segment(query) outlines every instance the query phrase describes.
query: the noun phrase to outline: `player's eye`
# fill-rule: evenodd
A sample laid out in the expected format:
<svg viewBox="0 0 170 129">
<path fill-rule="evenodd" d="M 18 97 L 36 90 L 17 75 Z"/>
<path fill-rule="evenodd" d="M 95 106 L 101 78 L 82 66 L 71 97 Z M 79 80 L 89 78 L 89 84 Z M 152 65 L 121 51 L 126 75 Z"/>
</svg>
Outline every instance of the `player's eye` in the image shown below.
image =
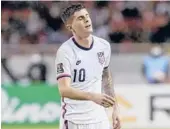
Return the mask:
<svg viewBox="0 0 170 129">
<path fill-rule="evenodd" d="M 83 17 L 81 16 L 77 19 L 79 20 L 83 20 Z"/>
</svg>

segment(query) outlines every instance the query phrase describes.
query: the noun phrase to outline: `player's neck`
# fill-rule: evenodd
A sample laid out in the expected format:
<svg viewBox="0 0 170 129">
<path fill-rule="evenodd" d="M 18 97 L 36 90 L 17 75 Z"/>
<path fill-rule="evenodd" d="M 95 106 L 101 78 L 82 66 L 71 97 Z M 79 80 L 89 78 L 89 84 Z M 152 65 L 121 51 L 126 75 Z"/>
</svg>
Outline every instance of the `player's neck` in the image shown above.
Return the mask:
<svg viewBox="0 0 170 129">
<path fill-rule="evenodd" d="M 74 38 L 79 45 L 86 48 L 90 48 L 92 44 L 92 39 L 93 41 L 92 36 L 92 35 L 87 36 L 89 37 L 83 38 L 82 38 L 78 36 L 74 35 Z"/>
</svg>

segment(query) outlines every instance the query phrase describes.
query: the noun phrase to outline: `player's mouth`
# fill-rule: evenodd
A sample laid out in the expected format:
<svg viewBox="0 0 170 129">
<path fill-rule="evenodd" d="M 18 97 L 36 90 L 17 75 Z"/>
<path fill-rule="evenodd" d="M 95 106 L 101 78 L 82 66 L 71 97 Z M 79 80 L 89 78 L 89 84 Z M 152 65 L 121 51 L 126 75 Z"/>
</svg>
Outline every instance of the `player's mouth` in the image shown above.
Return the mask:
<svg viewBox="0 0 170 129">
<path fill-rule="evenodd" d="M 89 25 L 85 26 L 85 28 L 90 28 L 91 26 L 92 25 Z"/>
</svg>

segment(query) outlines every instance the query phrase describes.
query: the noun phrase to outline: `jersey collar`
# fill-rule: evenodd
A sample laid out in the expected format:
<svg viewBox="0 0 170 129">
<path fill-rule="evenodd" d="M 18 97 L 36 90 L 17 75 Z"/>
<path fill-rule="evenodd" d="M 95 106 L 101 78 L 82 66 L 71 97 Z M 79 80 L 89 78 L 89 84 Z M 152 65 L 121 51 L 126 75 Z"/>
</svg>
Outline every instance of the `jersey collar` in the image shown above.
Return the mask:
<svg viewBox="0 0 170 129">
<path fill-rule="evenodd" d="M 88 48 L 82 46 L 77 43 L 74 37 L 72 39 L 75 45 L 81 49 L 84 50 L 88 51 L 86 50 L 91 50 L 93 46 L 94 42 L 93 36 L 92 38 L 92 42 L 90 47 Z"/>
</svg>

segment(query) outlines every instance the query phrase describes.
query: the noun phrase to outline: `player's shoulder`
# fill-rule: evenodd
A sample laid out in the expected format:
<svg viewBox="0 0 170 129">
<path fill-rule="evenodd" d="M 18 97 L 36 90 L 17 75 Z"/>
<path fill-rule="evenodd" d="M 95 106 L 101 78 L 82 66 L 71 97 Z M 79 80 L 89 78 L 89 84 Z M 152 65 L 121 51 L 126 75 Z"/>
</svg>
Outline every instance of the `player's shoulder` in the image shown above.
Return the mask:
<svg viewBox="0 0 170 129">
<path fill-rule="evenodd" d="M 110 47 L 110 43 L 106 40 L 104 39 L 93 35 L 94 41 L 95 42 L 96 42 L 101 45 L 103 45 L 109 47 Z"/>
<path fill-rule="evenodd" d="M 73 41 L 72 40 L 71 38 L 69 39 L 63 43 L 62 44 L 58 49 L 57 53 L 62 53 L 71 54 L 72 53 L 72 49 L 71 45 Z"/>
</svg>

